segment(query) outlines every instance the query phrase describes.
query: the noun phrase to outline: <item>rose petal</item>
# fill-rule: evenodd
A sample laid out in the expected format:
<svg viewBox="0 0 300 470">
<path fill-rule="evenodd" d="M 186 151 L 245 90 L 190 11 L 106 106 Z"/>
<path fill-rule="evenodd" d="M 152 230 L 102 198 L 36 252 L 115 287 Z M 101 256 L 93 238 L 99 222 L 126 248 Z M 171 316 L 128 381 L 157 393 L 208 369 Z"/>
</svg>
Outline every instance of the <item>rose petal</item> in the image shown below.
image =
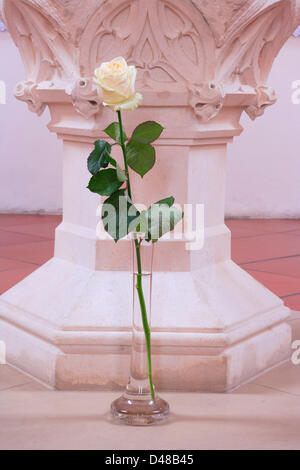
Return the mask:
<svg viewBox="0 0 300 470">
<path fill-rule="evenodd" d="M 104 106 L 108 106 L 114 110 L 118 110 L 122 109 L 127 110 L 132 110 L 137 108 L 140 104 L 142 100 L 142 95 L 139 93 L 135 93 L 135 84 L 137 71 L 135 66 L 128 66 L 126 60 L 122 57 L 117 57 L 109 62 L 102 63 L 100 67 L 95 70 L 95 74 L 94 81 L 98 86 L 102 96 Z"/>
<path fill-rule="evenodd" d="M 133 110 L 137 108 L 141 103 L 143 98 L 141 94 L 140 93 L 136 93 L 131 99 L 115 105 L 113 109 L 116 111 L 121 110 Z"/>
</svg>

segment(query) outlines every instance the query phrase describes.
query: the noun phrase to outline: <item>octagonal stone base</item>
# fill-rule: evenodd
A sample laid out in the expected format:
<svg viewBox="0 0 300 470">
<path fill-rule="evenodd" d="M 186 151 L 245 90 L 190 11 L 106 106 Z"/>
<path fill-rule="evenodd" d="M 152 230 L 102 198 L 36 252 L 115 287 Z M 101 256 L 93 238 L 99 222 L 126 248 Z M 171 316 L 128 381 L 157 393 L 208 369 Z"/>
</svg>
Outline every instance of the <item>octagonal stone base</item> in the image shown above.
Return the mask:
<svg viewBox="0 0 300 470">
<path fill-rule="evenodd" d="M 185 273 L 154 273 L 152 330 L 154 381 L 159 390 L 173 390 L 221 392 L 229 391 L 290 357 L 291 331 L 286 321 L 290 312 L 279 299 L 231 261 L 226 261 L 209 268 Z M 7 349 L 7 361 L 43 382 L 58 389 L 88 389 L 111 390 L 123 388 L 127 381 L 129 370 L 131 335 L 130 330 L 131 292 L 131 276 L 129 272 L 97 272 L 54 257 L 47 263 L 1 297 L 0 304 L 0 338 L 5 341 Z"/>
</svg>

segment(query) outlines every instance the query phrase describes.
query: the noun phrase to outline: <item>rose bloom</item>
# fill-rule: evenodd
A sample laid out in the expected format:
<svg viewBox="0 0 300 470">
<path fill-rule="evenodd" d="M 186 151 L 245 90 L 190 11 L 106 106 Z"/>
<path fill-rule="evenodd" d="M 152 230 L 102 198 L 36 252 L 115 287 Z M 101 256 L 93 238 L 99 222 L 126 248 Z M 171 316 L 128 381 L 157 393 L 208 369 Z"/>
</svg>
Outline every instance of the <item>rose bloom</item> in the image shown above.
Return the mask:
<svg viewBox="0 0 300 470">
<path fill-rule="evenodd" d="M 94 80 L 97 85 L 101 87 L 103 103 L 104 106 L 109 106 L 113 111 L 124 110 L 132 110 L 137 108 L 142 101 L 142 95 L 135 92 L 135 83 L 137 72 L 136 68 L 133 66 L 128 66 L 126 60 L 122 57 L 118 57 L 109 62 L 104 62 L 100 67 L 95 70 L 95 76 Z"/>
</svg>

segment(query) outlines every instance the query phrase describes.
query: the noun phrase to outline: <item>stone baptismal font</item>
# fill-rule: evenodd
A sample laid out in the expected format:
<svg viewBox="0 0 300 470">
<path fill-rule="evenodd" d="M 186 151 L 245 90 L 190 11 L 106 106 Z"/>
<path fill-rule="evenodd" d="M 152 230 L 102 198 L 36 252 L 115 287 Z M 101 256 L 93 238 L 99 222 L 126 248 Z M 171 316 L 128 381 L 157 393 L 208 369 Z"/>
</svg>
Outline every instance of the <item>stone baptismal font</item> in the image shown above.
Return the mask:
<svg viewBox="0 0 300 470">
<path fill-rule="evenodd" d="M 56 230 L 54 258 L 0 297 L 0 338 L 6 342 L 8 362 L 57 389 L 123 389 L 128 377 L 131 339 L 130 243 L 123 241 L 119 243 L 97 237 L 99 199 L 85 189 L 89 178 L 86 161 L 95 140 L 104 137 L 103 131 L 112 119 L 111 111 L 103 107 L 93 79 L 95 68 L 105 61 L 121 55 L 138 69 L 137 90 L 143 94 L 143 103 L 135 113 L 124 113 L 124 124 L 129 131 L 142 121 L 157 120 L 166 128 L 156 144 L 157 164 L 141 182 L 133 174 L 136 200 L 147 203 L 156 200 L 156 195 L 173 195 L 180 204 L 204 205 L 204 240 L 173 239 L 159 242 L 156 248 L 153 285 L 152 332 L 154 381 L 159 389 L 220 392 L 229 391 L 268 369 L 288 359 L 291 352 L 291 332 L 288 324 L 289 310 L 278 297 L 260 284 L 231 260 L 231 235 L 224 222 L 225 179 L 227 145 L 243 131 L 239 121 L 244 110 L 252 120 L 263 114 L 266 108 L 276 101 L 275 92 L 266 82 L 275 57 L 300 21 L 300 2 L 295 0 L 38 0 L 1 0 L 1 15 L 25 63 L 26 74 L 16 86 L 15 97 L 28 104 L 29 109 L 39 115 L 48 107 L 52 116 L 48 128 L 63 141 L 63 220 Z M 51 165 L 40 152 L 41 165 Z"/>
</svg>

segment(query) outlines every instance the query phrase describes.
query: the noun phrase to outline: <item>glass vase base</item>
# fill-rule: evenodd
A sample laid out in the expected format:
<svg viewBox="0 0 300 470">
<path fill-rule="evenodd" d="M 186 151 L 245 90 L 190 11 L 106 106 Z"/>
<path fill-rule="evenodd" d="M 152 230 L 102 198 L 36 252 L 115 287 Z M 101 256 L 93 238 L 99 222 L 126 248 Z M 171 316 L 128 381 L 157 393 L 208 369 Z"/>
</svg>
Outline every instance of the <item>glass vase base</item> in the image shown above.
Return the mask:
<svg viewBox="0 0 300 470">
<path fill-rule="evenodd" d="M 146 426 L 155 424 L 161 422 L 167 418 L 169 414 L 169 406 L 166 401 L 156 396 L 154 400 L 150 396 L 139 398 L 135 395 L 131 397 L 126 393 L 114 401 L 111 405 L 111 414 L 114 420 L 124 424 L 136 426 Z"/>
</svg>

